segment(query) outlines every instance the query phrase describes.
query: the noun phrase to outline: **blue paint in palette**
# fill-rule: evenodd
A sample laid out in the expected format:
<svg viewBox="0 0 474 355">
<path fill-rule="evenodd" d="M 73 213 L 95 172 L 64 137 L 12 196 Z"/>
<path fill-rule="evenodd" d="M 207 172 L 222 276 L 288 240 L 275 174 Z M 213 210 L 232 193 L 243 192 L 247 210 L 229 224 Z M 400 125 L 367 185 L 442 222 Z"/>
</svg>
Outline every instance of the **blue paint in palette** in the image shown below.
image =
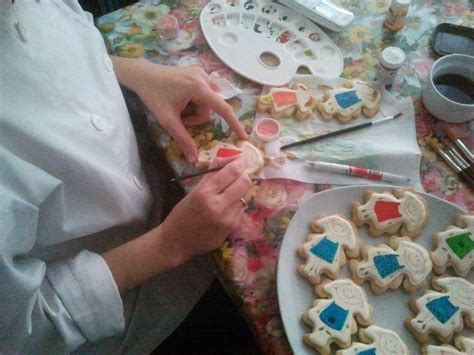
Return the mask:
<svg viewBox="0 0 474 355">
<path fill-rule="evenodd" d="M 382 278 L 388 277 L 399 270 L 404 268 L 404 266 L 399 264 L 398 259 L 399 254 L 388 254 L 384 255 L 378 255 L 374 257 L 373 261 L 376 268 L 378 272 Z"/>
<path fill-rule="evenodd" d="M 338 331 L 339 331 L 343 328 L 346 321 L 348 317 L 349 311 L 343 308 L 338 305 L 333 301 L 330 305 L 321 312 L 320 317 L 321 321 L 327 326 Z"/>
<path fill-rule="evenodd" d="M 356 355 L 376 355 L 377 353 L 377 349 L 375 348 L 371 348 L 360 352 L 357 352 Z"/>
<path fill-rule="evenodd" d="M 325 237 L 316 244 L 310 248 L 310 252 L 314 255 L 325 261 L 329 263 L 333 262 L 337 252 L 339 243 L 329 240 L 326 235 Z"/>
<path fill-rule="evenodd" d="M 361 100 L 358 96 L 356 90 L 351 90 L 353 91 L 348 91 L 336 94 L 335 97 L 337 103 L 341 108 L 345 109 L 350 107 L 360 102 L 361 102 Z"/>
<path fill-rule="evenodd" d="M 437 320 L 444 324 L 457 312 L 459 311 L 459 307 L 453 305 L 449 299 L 449 296 L 445 296 L 438 298 L 431 301 L 426 304 L 427 309 L 435 316 Z"/>
</svg>

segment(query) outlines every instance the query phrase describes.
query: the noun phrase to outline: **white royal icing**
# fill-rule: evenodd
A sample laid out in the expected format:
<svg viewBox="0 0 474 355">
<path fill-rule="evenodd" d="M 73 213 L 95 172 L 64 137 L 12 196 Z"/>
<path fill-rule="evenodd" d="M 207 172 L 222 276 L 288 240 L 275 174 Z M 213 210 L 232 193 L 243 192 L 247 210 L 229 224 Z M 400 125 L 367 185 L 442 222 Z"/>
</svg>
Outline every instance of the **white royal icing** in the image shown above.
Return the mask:
<svg viewBox="0 0 474 355">
<path fill-rule="evenodd" d="M 409 279 L 411 285 L 415 287 L 421 285 L 432 270 L 432 262 L 426 249 L 417 243 L 405 240 L 401 240 L 398 245 L 397 249 L 393 249 L 385 245 L 374 247 L 369 247 L 367 261 L 359 263 L 356 269 L 357 276 L 361 278 L 370 278 L 374 281 L 381 287 L 386 287 L 395 279 L 401 275 L 406 275 Z M 394 266 L 383 262 L 383 258 L 391 258 L 398 266 L 394 272 L 387 271 L 387 267 Z"/>
<path fill-rule="evenodd" d="M 455 345 L 457 349 L 456 349 L 450 345 L 445 345 L 445 344 L 438 346 L 430 345 L 426 347 L 426 355 L 474 355 L 474 338 L 469 338 L 461 336 L 457 336 L 455 340 Z"/>
<path fill-rule="evenodd" d="M 373 353 L 379 355 L 409 355 L 410 353 L 406 345 L 398 335 L 393 331 L 375 326 L 369 326 L 368 328 L 359 330 L 364 338 L 368 338 L 372 342 L 365 344 L 356 342 L 349 348 L 338 352 L 338 355 L 356 355 L 363 351 L 372 350 Z"/>
<path fill-rule="evenodd" d="M 409 191 L 404 191 L 402 198 L 397 198 L 390 193 L 372 193 L 368 201 L 357 208 L 357 215 L 358 219 L 364 222 L 369 221 L 373 224 L 376 229 L 381 230 L 398 225 L 404 224 L 408 231 L 414 231 L 422 225 L 426 217 L 427 213 L 426 208 L 422 200 L 415 194 Z M 376 211 L 376 203 L 379 201 L 384 201 L 398 204 L 397 210 L 399 217 L 391 218 L 384 220 L 379 220 Z"/>
<path fill-rule="evenodd" d="M 323 232 L 309 235 L 308 241 L 301 246 L 302 254 L 306 261 L 303 267 L 299 270 L 310 278 L 316 278 L 323 272 L 334 274 L 340 269 L 340 255 L 345 247 L 353 250 L 357 245 L 357 234 L 352 224 L 344 218 L 338 215 L 333 215 L 321 218 L 314 222 Z"/>
<path fill-rule="evenodd" d="M 308 318 L 310 319 L 313 325 L 313 331 L 307 335 L 312 343 L 319 348 L 325 348 L 334 340 L 340 343 L 346 343 L 351 340 L 351 335 L 357 331 L 357 324 L 354 318 L 355 314 L 359 316 L 367 322 L 371 321 L 371 307 L 368 303 L 365 291 L 351 280 L 347 279 L 341 279 L 331 282 L 323 286 L 324 290 L 331 297 L 328 299 L 318 299 L 314 301 L 313 307 L 307 313 Z M 330 321 L 334 321 L 333 326 L 330 325 Z"/>
<path fill-rule="evenodd" d="M 444 272 L 444 267 L 449 260 L 458 274 L 465 277 L 474 264 L 474 215 L 464 215 L 461 218 L 467 228 L 463 228 L 456 226 L 450 226 L 446 231 L 438 233 L 434 236 L 437 242 L 437 247 L 431 254 L 433 262 L 436 267 L 441 267 Z M 453 241 L 457 238 L 461 238 L 462 235 L 462 239 L 457 243 Z M 459 248 L 459 252 L 455 251 Z"/>
<path fill-rule="evenodd" d="M 411 326 L 420 334 L 426 334 L 432 331 L 439 334 L 445 338 L 451 337 L 455 330 L 458 329 L 463 321 L 462 314 L 466 314 L 472 323 L 474 320 L 474 285 L 462 278 L 458 277 L 439 278 L 433 282 L 447 292 L 442 293 L 440 292 L 428 292 L 416 301 L 416 305 L 419 311 L 418 315 L 410 321 Z M 442 320 L 431 311 L 434 309 L 438 311 L 445 317 Z M 431 303 L 431 310 L 427 307 Z"/>
</svg>

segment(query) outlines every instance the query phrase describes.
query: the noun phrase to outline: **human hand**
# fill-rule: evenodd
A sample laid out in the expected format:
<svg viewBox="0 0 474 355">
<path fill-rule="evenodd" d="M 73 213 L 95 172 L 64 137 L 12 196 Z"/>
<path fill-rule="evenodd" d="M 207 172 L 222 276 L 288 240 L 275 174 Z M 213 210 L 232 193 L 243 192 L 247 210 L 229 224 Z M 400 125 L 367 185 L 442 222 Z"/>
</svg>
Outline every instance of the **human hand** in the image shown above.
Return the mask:
<svg viewBox="0 0 474 355">
<path fill-rule="evenodd" d="M 176 141 L 182 150 L 188 162 L 194 163 L 198 155 L 198 151 L 195 143 L 184 126 L 196 125 L 209 122 L 212 110 L 222 116 L 227 122 L 232 130 L 242 139 L 247 139 L 247 135 L 232 108 L 217 93 L 218 89 L 210 80 L 204 70 L 198 66 L 186 67 L 179 67 L 165 66 L 142 62 L 140 65 L 144 67 L 134 85 L 134 90 L 154 116 Z"/>
<path fill-rule="evenodd" d="M 238 225 L 246 207 L 240 199 L 248 199 L 252 183 L 248 175 L 244 173 L 246 165 L 245 160 L 241 157 L 230 163 L 216 173 L 205 175 L 196 186 L 171 212 L 161 226 L 163 239 L 167 250 L 174 255 L 175 265 L 183 263 L 192 257 L 218 248 L 226 238 Z"/>
</svg>

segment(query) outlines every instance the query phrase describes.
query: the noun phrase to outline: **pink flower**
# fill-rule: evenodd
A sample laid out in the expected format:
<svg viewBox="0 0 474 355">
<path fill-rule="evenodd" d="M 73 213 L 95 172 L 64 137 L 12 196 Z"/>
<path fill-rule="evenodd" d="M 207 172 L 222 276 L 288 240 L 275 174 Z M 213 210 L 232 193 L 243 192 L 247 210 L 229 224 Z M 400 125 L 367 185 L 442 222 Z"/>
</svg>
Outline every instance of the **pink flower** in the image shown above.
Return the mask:
<svg viewBox="0 0 474 355">
<path fill-rule="evenodd" d="M 443 179 L 440 173 L 436 170 L 432 170 L 422 175 L 421 178 L 423 186 L 427 192 L 435 191 L 439 190 Z"/>
<path fill-rule="evenodd" d="M 262 269 L 265 265 L 262 259 L 258 256 L 250 256 L 248 259 L 247 267 L 250 272 L 257 272 Z"/>
<path fill-rule="evenodd" d="M 292 180 L 281 180 L 283 185 L 288 193 L 288 196 L 286 202 L 286 206 L 291 210 L 296 210 L 298 206 L 300 201 L 305 198 L 308 197 L 314 193 L 314 185 L 312 184 L 305 183 Z"/>
<path fill-rule="evenodd" d="M 199 59 L 204 70 L 209 73 L 213 71 L 216 71 L 221 70 L 226 68 L 224 64 L 214 55 L 212 51 L 209 50 L 202 53 L 198 56 L 198 60 Z"/>
<path fill-rule="evenodd" d="M 245 213 L 242 217 L 238 227 L 231 236 L 231 240 L 236 240 L 241 239 L 247 241 L 260 239 L 264 237 L 264 219 L 259 217 L 259 215 L 255 213 L 250 213 L 252 214 Z"/>
<path fill-rule="evenodd" d="M 257 207 L 261 207 L 269 209 L 274 211 L 275 213 L 285 206 L 288 194 L 286 189 L 280 182 L 279 180 L 263 180 L 259 186 L 259 189 L 255 200 Z"/>
<path fill-rule="evenodd" d="M 252 243 L 255 249 L 256 255 L 262 257 L 266 256 L 273 257 L 277 254 L 274 248 L 270 245 L 265 237 L 255 240 L 253 240 Z"/>
<path fill-rule="evenodd" d="M 428 59 L 423 59 L 415 62 L 415 67 L 418 74 L 421 80 L 426 81 L 434 61 L 430 58 L 426 58 Z"/>
<path fill-rule="evenodd" d="M 170 14 L 174 15 L 178 20 L 181 24 L 183 21 L 187 16 L 187 12 L 185 8 L 181 7 L 177 8 L 176 8 L 171 11 Z"/>
<path fill-rule="evenodd" d="M 422 103 L 420 106 L 420 114 L 417 118 L 415 122 L 416 124 L 416 129 L 417 139 L 421 139 L 427 136 L 433 132 L 433 125 L 434 121 L 433 117 Z"/>
</svg>

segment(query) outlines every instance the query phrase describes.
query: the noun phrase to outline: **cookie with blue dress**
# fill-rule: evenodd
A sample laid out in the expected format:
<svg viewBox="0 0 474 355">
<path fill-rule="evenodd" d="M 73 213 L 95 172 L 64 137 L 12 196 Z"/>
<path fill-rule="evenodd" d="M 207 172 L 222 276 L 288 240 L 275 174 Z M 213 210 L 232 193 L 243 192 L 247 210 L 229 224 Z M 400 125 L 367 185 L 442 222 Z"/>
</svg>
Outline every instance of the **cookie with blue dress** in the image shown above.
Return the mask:
<svg viewBox="0 0 474 355">
<path fill-rule="evenodd" d="M 427 345 L 423 346 L 422 351 L 423 355 L 474 355 L 474 338 L 470 338 L 462 336 L 455 337 L 454 343 L 455 347 L 447 344 L 437 345 L 439 346 L 431 345 Z"/>
<path fill-rule="evenodd" d="M 368 280 L 374 293 L 379 294 L 384 292 L 389 289 L 396 289 L 403 285 L 404 290 L 410 293 L 426 285 L 426 279 L 432 270 L 432 263 L 428 251 L 421 245 L 412 241 L 411 238 L 392 236 L 389 241 L 389 245 L 382 244 L 375 247 L 369 246 L 362 249 L 363 261 L 351 260 L 349 264 L 353 279 L 357 284 L 362 285 L 364 281 Z"/>
<path fill-rule="evenodd" d="M 398 334 L 393 331 L 372 325 L 367 328 L 360 328 L 358 336 L 363 343 L 357 342 L 353 343 L 349 348 L 337 351 L 335 355 L 410 355 L 410 352 L 407 346 L 403 341 Z"/>
<path fill-rule="evenodd" d="M 299 255 L 304 259 L 304 263 L 298 267 L 298 271 L 312 283 L 317 284 L 321 282 L 321 276 L 324 275 L 331 279 L 336 279 L 339 275 L 340 269 L 346 262 L 346 256 L 352 258 L 359 256 L 359 247 L 360 243 L 356 227 L 352 222 L 341 215 L 336 214 L 314 218 L 309 225 L 314 233 L 309 235 L 306 242 L 299 246 L 297 250 Z"/>
<path fill-rule="evenodd" d="M 371 306 L 368 302 L 366 293 L 362 288 L 349 279 L 340 279 L 320 284 L 316 288 L 316 292 L 319 298 L 313 301 L 313 307 L 306 312 L 303 316 L 303 321 L 312 327 L 312 331 L 304 335 L 304 341 L 324 355 L 331 353 L 331 347 L 333 343 L 337 344 L 340 348 L 346 348 L 350 346 L 352 341 L 352 335 L 356 333 L 359 325 L 364 326 L 369 326 L 372 322 L 372 315 L 373 311 Z"/>
<path fill-rule="evenodd" d="M 455 225 L 449 226 L 446 230 L 433 235 L 433 242 L 436 247 L 430 254 L 434 267 L 434 271 L 439 275 L 444 273 L 447 267 L 452 266 L 457 275 L 465 277 L 472 268 L 474 264 L 474 212 L 471 213 L 463 215 L 458 215 L 455 220 Z"/>
<path fill-rule="evenodd" d="M 433 278 L 432 285 L 435 290 L 427 290 L 424 295 L 417 299 L 410 302 L 410 306 L 416 314 L 416 318 L 407 318 L 405 321 L 406 326 L 421 343 L 427 343 L 429 335 L 432 334 L 437 337 L 440 342 L 445 343 L 449 343 L 455 334 L 461 332 L 465 327 L 474 328 L 474 285 L 463 278 L 457 277 L 442 277 L 440 278 Z"/>
<path fill-rule="evenodd" d="M 376 237 L 383 235 L 393 235 L 397 234 L 414 238 L 420 235 L 424 227 L 428 222 L 429 216 L 428 205 L 424 199 L 412 189 L 403 188 L 405 189 L 395 189 L 392 193 L 387 191 L 382 193 L 367 191 L 364 195 L 364 205 L 356 202 L 352 205 L 352 219 L 358 227 L 367 224 L 369 228 L 368 231 L 369 235 Z"/>
</svg>

